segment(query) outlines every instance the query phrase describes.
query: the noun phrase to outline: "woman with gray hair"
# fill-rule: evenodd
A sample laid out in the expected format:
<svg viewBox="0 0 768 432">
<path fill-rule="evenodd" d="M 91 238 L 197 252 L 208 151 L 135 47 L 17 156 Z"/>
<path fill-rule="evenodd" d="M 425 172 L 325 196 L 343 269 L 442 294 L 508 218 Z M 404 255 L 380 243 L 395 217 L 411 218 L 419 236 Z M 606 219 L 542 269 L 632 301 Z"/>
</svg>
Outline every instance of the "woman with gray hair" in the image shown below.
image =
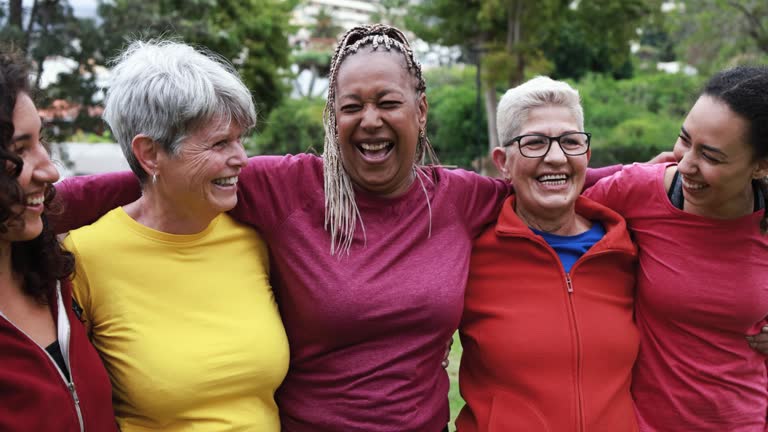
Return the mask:
<svg viewBox="0 0 768 432">
<path fill-rule="evenodd" d="M 64 244 L 77 257 L 73 296 L 82 309 L 82 317 L 111 377 L 117 421 L 122 431 L 240 430 L 279 431 L 280 425 L 274 393 L 286 374 L 289 355 L 286 336 L 268 279 L 268 254 L 265 244 L 254 230 L 237 223 L 225 213 L 237 204 L 237 180 L 247 161 L 240 138 L 255 124 L 255 110 L 249 91 L 228 64 L 212 54 L 178 43 L 165 41 L 133 42 L 115 62 L 103 113 L 141 186 L 140 198 L 101 217 L 95 224 L 70 232 Z"/>
<path fill-rule="evenodd" d="M 590 150 L 590 134 L 583 130 L 583 113 L 578 92 L 565 83 L 540 76 L 508 91 L 499 102 L 497 122 L 501 146 L 493 150 L 493 161 L 515 192 L 505 200 L 497 222 L 485 230 L 475 242 L 471 258 L 460 332 L 463 349 L 459 378 L 461 393 L 466 403 L 455 424 L 460 432 L 523 430 L 527 432 L 566 431 L 638 431 L 630 391 L 631 370 L 638 351 L 638 333 L 633 320 L 633 299 L 637 253 L 623 219 L 610 209 L 579 195 L 584 185 Z"/>
<path fill-rule="evenodd" d="M 450 416 L 447 396 L 449 379 L 442 365 L 447 345 L 460 321 L 472 239 L 494 218 L 509 187 L 503 182 L 464 171 L 423 165 L 423 156 L 432 153 L 426 133 L 427 103 L 423 75 L 404 34 L 392 26 L 378 25 L 351 28 L 340 40 L 331 63 L 329 96 L 325 112 L 326 136 L 323 158 L 310 155 L 252 158 L 239 175 L 238 202 L 231 215 L 258 228 L 271 247 L 273 270 L 272 278 L 291 347 L 291 368 L 277 394 L 283 432 L 329 432 L 359 430 L 374 432 L 437 432 L 445 429 Z M 112 206 L 134 199 L 139 192 L 130 176 L 112 175 L 72 179 L 57 187 L 75 219 L 58 225 L 60 229 L 84 223 Z"/>
</svg>

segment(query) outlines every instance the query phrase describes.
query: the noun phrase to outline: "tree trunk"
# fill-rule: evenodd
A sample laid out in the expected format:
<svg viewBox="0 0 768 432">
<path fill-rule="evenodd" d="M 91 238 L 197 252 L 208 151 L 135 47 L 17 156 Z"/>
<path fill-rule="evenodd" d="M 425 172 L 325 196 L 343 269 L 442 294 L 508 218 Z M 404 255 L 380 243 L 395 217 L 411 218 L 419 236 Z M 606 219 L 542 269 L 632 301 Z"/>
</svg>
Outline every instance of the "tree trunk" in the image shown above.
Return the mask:
<svg viewBox="0 0 768 432">
<path fill-rule="evenodd" d="M 9 25 L 13 27 L 17 27 L 19 30 L 23 30 L 22 19 L 22 0 L 10 0 L 9 5 Z"/>
<path fill-rule="evenodd" d="M 492 151 L 494 148 L 499 146 L 498 133 L 497 135 L 496 113 L 498 102 L 495 87 L 491 85 L 487 85 L 483 88 L 485 99 L 485 107 L 487 116 L 487 120 L 489 143 L 489 151 Z"/>
</svg>

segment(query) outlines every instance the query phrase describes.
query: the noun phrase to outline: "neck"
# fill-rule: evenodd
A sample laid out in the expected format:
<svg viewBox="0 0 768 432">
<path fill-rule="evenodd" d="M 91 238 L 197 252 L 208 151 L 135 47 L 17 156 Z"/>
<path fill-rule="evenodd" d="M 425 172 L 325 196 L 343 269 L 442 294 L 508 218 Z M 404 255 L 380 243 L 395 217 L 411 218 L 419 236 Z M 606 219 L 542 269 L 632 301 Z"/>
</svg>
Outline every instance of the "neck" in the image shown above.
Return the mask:
<svg viewBox="0 0 768 432">
<path fill-rule="evenodd" d="M 749 187 L 737 196 L 724 202 L 722 205 L 716 208 L 706 208 L 698 207 L 690 203 L 686 199 L 684 202 L 684 211 L 701 216 L 719 219 L 734 219 L 754 213 L 755 202 L 754 189 L 751 181 Z"/>
<path fill-rule="evenodd" d="M 545 211 L 543 215 L 528 211 L 521 206 L 516 205 L 515 212 L 529 227 L 552 234 L 566 236 L 577 235 L 587 230 L 590 227 L 586 220 L 578 216 L 575 212 L 575 207 L 573 206 L 558 212 L 552 211 Z"/>
<path fill-rule="evenodd" d="M 181 235 L 196 234 L 206 229 L 216 215 L 206 216 L 198 212 L 174 204 L 155 193 L 145 189 L 143 195 L 136 201 L 124 207 L 125 212 L 139 223 L 160 232 Z"/>
</svg>

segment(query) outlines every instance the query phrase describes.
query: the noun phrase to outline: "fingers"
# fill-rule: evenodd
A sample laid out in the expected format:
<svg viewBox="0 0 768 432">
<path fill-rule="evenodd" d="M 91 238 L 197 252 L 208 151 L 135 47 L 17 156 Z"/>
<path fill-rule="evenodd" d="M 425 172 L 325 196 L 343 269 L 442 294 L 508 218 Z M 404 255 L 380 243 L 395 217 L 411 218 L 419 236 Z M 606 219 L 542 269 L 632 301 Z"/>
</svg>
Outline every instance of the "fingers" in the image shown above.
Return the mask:
<svg viewBox="0 0 768 432">
<path fill-rule="evenodd" d="M 766 326 L 761 329 L 761 332 L 755 335 L 750 335 L 746 336 L 746 339 L 751 348 L 764 355 L 768 357 L 768 326 Z"/>
</svg>

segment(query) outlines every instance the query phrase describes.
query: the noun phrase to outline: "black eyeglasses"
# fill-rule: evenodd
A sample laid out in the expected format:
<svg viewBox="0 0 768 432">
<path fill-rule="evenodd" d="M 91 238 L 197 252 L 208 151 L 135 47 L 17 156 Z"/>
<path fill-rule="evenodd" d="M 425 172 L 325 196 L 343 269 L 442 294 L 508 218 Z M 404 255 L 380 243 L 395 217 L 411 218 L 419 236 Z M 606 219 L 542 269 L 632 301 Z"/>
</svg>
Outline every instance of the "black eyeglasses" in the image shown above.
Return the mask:
<svg viewBox="0 0 768 432">
<path fill-rule="evenodd" d="M 519 150 L 522 156 L 530 158 L 540 158 L 545 156 L 549 151 L 553 141 L 557 141 L 564 154 L 568 156 L 577 156 L 585 154 L 589 150 L 591 134 L 584 132 L 571 132 L 554 137 L 538 134 L 530 134 L 517 136 L 503 145 L 505 147 L 512 145 L 517 141 L 519 144 Z"/>
</svg>

